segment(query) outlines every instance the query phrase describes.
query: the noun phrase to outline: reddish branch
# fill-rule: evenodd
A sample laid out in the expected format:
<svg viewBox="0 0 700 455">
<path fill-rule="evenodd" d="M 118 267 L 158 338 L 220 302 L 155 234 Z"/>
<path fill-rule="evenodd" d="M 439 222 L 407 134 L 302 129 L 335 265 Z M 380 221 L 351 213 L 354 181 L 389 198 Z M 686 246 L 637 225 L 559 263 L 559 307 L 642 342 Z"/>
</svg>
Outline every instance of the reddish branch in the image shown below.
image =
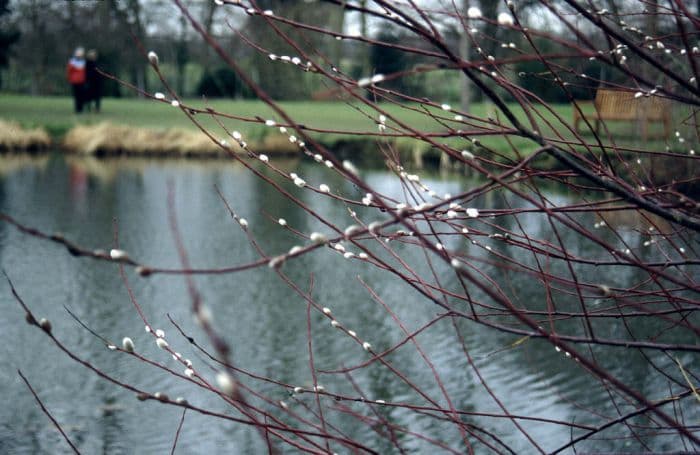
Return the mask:
<svg viewBox="0 0 700 455">
<path fill-rule="evenodd" d="M 30 324 L 39 327 L 69 357 L 103 379 L 147 399 L 184 408 L 171 450 L 176 448 L 187 409 L 258 429 L 270 453 L 276 451 L 278 442 L 308 453 L 332 453 L 336 443 L 349 450 L 373 453 L 373 443 L 355 440 L 335 421 L 338 415 L 355 420 L 403 454 L 405 438 L 415 438 L 449 453 L 486 450 L 515 453 L 509 439 L 471 420 L 496 418 L 509 420 L 531 447 L 543 452 L 551 449 L 525 429 L 523 422 L 544 423 L 571 430 L 569 442 L 554 450 L 557 454 L 620 424 L 646 450 L 649 439 L 673 430 L 691 450 L 700 446 L 697 427 L 688 424 L 687 403 L 693 399 L 698 373 L 675 362 L 674 352 L 700 353 L 697 339 L 700 284 L 697 278 L 700 203 L 679 187 L 698 185 L 698 175 L 671 182 L 655 182 L 634 160 L 677 160 L 679 167 L 696 165 L 698 157 L 673 150 L 673 137 L 664 146 L 621 144 L 606 121 L 600 134 L 573 91 L 591 83 L 635 93 L 637 98 L 662 97 L 693 111 L 680 122 L 700 135 L 695 119 L 700 101 L 696 40 L 698 19 L 681 0 L 672 0 L 654 10 L 625 10 L 624 14 L 592 9 L 593 2 L 540 0 L 537 5 L 551 14 L 565 34 L 527 27 L 520 6 L 506 1 L 502 10 L 510 19 L 463 17 L 457 6 L 424 8 L 416 0 L 360 2 L 328 0 L 324 3 L 398 29 L 409 39 L 396 45 L 370 36 L 359 37 L 263 9 L 255 2 L 223 1 L 225 10 L 246 13 L 300 59 L 298 63 L 275 61 L 269 64 L 293 64 L 345 98 L 345 105 L 373 128 L 353 130 L 340 125 L 329 128 L 298 123 L 199 22 L 183 1 L 173 0 L 179 11 L 203 40 L 263 103 L 270 107 L 302 154 L 358 189 L 350 191 L 311 186 L 237 137 L 223 122 L 267 123 L 259 114 L 234 115 L 180 100 L 155 60 L 150 65 L 184 116 L 231 158 L 305 214 L 331 231 L 326 238 L 314 237 L 295 226 L 282 227 L 303 245 L 289 252 L 267 251 L 217 187 L 216 192 L 260 259 L 248 263 L 214 268 L 192 266 L 179 228 L 172 186 L 167 199 L 169 224 L 180 260 L 180 266 L 148 266 L 131 256 L 121 257 L 42 231 L 2 213 L 0 219 L 29 236 L 59 244 L 75 257 L 117 263 L 131 302 L 147 326 L 151 327 L 125 277 L 124 266 L 133 267 L 143 277 L 159 274 L 184 274 L 193 312 L 198 317 L 211 350 L 186 333 L 171 319 L 180 335 L 204 355 L 213 370 L 230 372 L 237 392 L 228 397 L 196 372 L 189 378 L 143 356 L 115 347 L 117 352 L 219 396 L 244 417 L 238 418 L 150 393 L 110 376 L 76 355 L 37 320 L 9 283 Z M 300 301 L 298 310 L 305 313 L 308 364 L 313 384 L 311 391 L 233 364 L 230 345 L 234 341 L 215 331 L 205 314 L 194 275 L 233 274 L 267 266 Z M 500 391 L 490 384 L 467 346 L 460 323 L 520 337 L 489 350 L 488 361 L 498 361 L 497 354 L 539 340 L 569 359 L 570 367 L 592 377 L 610 405 L 605 411 L 591 410 L 573 400 L 569 404 L 586 415 L 584 424 L 511 412 Z M 400 340 L 389 346 L 373 346 L 350 329 L 313 295 L 313 286 L 295 282 L 284 270 L 284 265 L 312 252 L 342 255 L 405 286 L 401 290 L 440 311 L 413 329 L 404 325 L 381 292 L 360 281 L 391 317 Z M 460 409 L 456 395 L 416 336 L 453 337 L 461 346 L 463 367 L 473 370 L 480 386 L 498 405 L 499 413 Z M 344 39 L 356 46 L 381 46 L 425 61 L 392 74 L 356 79 L 312 44 L 309 38 Z M 375 148 L 401 186 L 400 197 L 375 188 L 319 142 L 317 133 L 362 136 L 380 139 Z M 436 70 L 467 78 L 496 109 L 484 118 L 396 88 L 396 81 L 433 75 Z M 454 195 L 439 195 L 404 163 L 393 141 L 401 137 L 436 151 L 443 161 L 482 178 Z M 669 384 L 668 395 L 660 398 L 640 391 L 597 362 L 602 348 L 621 356 L 629 350 L 638 351 L 653 373 Z M 549 81 L 584 119 L 585 131 L 578 131 L 539 95 L 512 76 L 512 68 L 525 62 L 542 64 L 543 72 L 529 75 Z M 350 364 L 318 369 L 313 355 L 319 343 L 314 325 L 316 316 L 334 325 L 337 336 L 349 338 L 362 356 Z M 379 402 L 365 396 L 355 376 L 372 368 L 381 368 L 411 392 L 401 401 Z M 460 434 L 456 445 L 392 421 L 383 411 L 396 409 Z M 394 358 L 399 347 L 419 357 L 430 370 L 433 384 L 424 387 Z M 284 182 L 297 184 L 303 191 L 347 209 L 347 218 L 333 218 L 312 208 L 297 192 L 286 190 Z M 325 390 L 319 386 L 318 374 L 343 376 L 357 396 Z M 467 34 L 475 54 L 461 57 L 447 38 L 446 27 L 456 25 L 458 34 Z M 510 280 L 514 276 L 542 284 L 541 302 L 533 302 Z M 563 185 L 577 202 L 565 204 L 545 192 L 545 180 Z M 667 32 L 652 36 L 622 20 L 630 21 L 661 20 Z M 581 73 L 578 65 L 591 60 L 625 82 Z M 266 57 L 272 50 L 236 29 L 242 45 Z M 633 277 L 621 282 L 598 278 L 619 269 Z M 420 129 L 396 112 L 420 116 L 430 126 Z M 291 409 L 275 393 L 290 394 L 301 410 Z M 618 323 L 621 335 L 607 334 L 602 323 Z M 640 220 L 638 228 L 625 231 L 626 215 Z M 506 149 L 495 149 L 487 143 L 491 137 L 502 138 Z M 69 444 L 73 446 L 24 378 L 30 390 Z M 517 141 L 535 144 L 536 150 L 525 155 Z M 478 198 L 491 198 L 496 207 L 479 207 Z M 81 325 L 105 344 L 107 339 L 76 318 Z M 638 324 L 654 326 L 644 337 L 636 332 Z M 217 123 L 210 129 L 199 120 L 203 115 Z M 220 140 L 221 133 L 238 144 L 235 148 Z M 569 245 L 566 234 L 575 235 L 580 245 Z M 558 164 L 554 170 L 542 163 L 548 158 Z M 357 210 L 366 206 L 375 219 Z M 170 102 L 145 92 L 155 102 Z"/>
</svg>

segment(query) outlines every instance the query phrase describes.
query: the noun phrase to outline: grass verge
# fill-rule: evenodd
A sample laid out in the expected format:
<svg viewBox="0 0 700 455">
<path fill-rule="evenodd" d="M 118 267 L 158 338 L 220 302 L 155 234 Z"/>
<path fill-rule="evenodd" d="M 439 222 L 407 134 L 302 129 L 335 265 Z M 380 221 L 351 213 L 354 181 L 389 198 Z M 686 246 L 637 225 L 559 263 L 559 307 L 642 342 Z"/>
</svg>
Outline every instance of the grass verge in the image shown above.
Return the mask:
<svg viewBox="0 0 700 455">
<path fill-rule="evenodd" d="M 28 130 L 43 129 L 53 140 L 54 145 L 61 144 L 66 148 L 88 154 L 136 154 L 185 156 L 220 154 L 221 150 L 210 140 L 201 134 L 180 108 L 171 106 L 169 102 L 132 98 L 104 99 L 102 112 L 77 114 L 72 112 L 72 100 L 68 97 L 35 97 L 11 94 L 0 94 L 0 119 L 5 119 L 13 126 L 0 133 L 11 139 L 18 134 L 17 124 Z M 344 154 L 362 154 L 377 147 L 367 147 L 382 136 L 367 136 L 367 132 L 378 133 L 376 114 L 359 105 L 350 105 L 342 102 L 299 101 L 279 103 L 296 121 L 309 129 L 309 134 L 332 150 L 342 149 Z M 226 139 L 227 131 L 238 131 L 256 151 L 289 153 L 298 150 L 279 130 L 260 123 L 267 119 L 279 120 L 265 104 L 259 101 L 219 99 L 215 100 L 183 99 L 184 106 L 221 112 L 237 118 L 215 117 L 209 114 L 198 114 L 194 117 L 215 136 Z M 454 113 L 418 104 L 403 106 L 383 102 L 381 106 L 389 118 L 422 132 L 441 133 L 450 130 L 473 130 L 474 126 L 454 120 Z M 575 134 L 565 124 L 572 118 L 572 107 L 568 105 L 536 106 L 536 116 L 528 118 L 517 105 L 512 108 L 524 124 L 537 123 L 543 134 L 566 141 L 573 139 Z M 492 159 L 502 161 L 524 156 L 538 147 L 533 141 L 514 135 L 493 134 L 479 137 L 480 143 L 496 152 Z M 403 157 L 413 157 L 417 154 L 429 161 L 435 160 L 440 154 L 425 143 L 404 137 L 387 139 Z M 609 124 L 618 145 L 632 147 L 638 146 L 633 124 Z M 445 143 L 458 149 L 474 148 L 467 138 L 454 136 L 449 138 L 434 138 L 437 143 Z M 491 104 L 474 103 L 471 114 L 483 118 L 498 117 Z M 386 132 L 390 134 L 395 123 L 388 119 Z M 656 144 L 644 144 L 647 149 L 650 145 L 666 147 L 664 140 Z M 25 140 L 20 139 L 13 149 L 21 148 Z"/>
</svg>

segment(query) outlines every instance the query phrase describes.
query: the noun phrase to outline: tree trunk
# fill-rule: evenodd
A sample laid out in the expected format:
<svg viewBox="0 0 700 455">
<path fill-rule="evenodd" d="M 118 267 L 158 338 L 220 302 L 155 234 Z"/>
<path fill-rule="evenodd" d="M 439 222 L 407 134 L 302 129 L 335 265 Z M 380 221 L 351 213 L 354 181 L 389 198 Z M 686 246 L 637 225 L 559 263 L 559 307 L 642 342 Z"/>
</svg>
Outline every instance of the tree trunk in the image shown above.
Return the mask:
<svg viewBox="0 0 700 455">
<path fill-rule="evenodd" d="M 339 33 L 343 33 L 345 16 L 345 4 L 333 9 L 333 16 L 330 21 L 331 29 Z M 332 46 L 332 51 L 331 58 L 334 65 L 339 66 L 342 58 L 343 42 L 342 40 L 335 40 Z"/>
<path fill-rule="evenodd" d="M 364 78 L 368 74 L 370 70 L 369 55 L 369 47 L 365 45 L 361 45 L 361 52 L 359 56 L 360 69 L 360 73 Z M 362 37 L 368 38 L 367 18 L 367 14 L 361 14 L 360 19 L 360 32 Z M 361 8 L 367 8 L 367 0 L 361 0 L 360 3 Z"/>
<path fill-rule="evenodd" d="M 464 29 L 460 35 L 459 50 L 462 60 L 469 61 L 470 57 L 471 41 L 468 33 L 469 25 L 469 20 L 467 15 L 467 11 L 470 6 L 470 0 L 462 0 L 462 15 L 464 23 Z M 462 112 L 469 112 L 470 108 L 471 94 L 471 81 L 466 77 L 468 76 L 462 74 L 460 77 L 460 107 Z"/>
<path fill-rule="evenodd" d="M 133 25 L 132 30 L 136 38 L 144 47 L 146 46 L 144 29 L 141 20 L 141 6 L 139 0 L 131 0 L 126 4 L 133 18 Z M 135 56 L 134 67 L 136 79 L 133 81 L 139 90 L 144 92 L 148 91 L 148 87 L 146 75 L 146 59 L 137 53 Z M 143 97 L 140 91 L 139 93 L 139 97 Z"/>
<path fill-rule="evenodd" d="M 204 29 L 207 35 L 211 35 L 212 33 L 215 12 L 217 7 L 213 1 L 208 3 L 205 10 L 203 23 L 204 25 Z M 210 70 L 211 60 L 212 51 L 208 43 L 202 38 L 204 46 L 203 48 L 204 50 L 203 63 L 205 73 Z"/>
<path fill-rule="evenodd" d="M 184 15 L 181 15 L 180 20 L 180 31 L 178 41 L 176 44 L 176 90 L 180 96 L 185 96 L 185 72 L 188 59 L 188 50 L 186 32 L 188 24 Z"/>
<path fill-rule="evenodd" d="M 648 0 L 646 10 L 647 8 L 646 23 L 646 34 L 656 39 L 658 32 L 658 17 L 659 13 L 658 8 L 658 0 Z M 655 73 L 649 65 L 645 63 L 644 68 L 643 74 L 645 78 L 654 82 L 652 79 L 652 75 Z"/>
</svg>

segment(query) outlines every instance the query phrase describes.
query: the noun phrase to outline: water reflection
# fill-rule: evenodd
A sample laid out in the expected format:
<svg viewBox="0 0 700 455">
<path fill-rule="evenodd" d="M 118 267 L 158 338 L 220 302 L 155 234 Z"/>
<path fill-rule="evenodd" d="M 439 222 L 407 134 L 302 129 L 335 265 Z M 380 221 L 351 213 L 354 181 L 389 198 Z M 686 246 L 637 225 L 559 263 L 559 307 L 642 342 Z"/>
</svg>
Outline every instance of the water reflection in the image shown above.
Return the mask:
<svg viewBox="0 0 700 455">
<path fill-rule="evenodd" d="M 172 181 L 176 189 L 175 204 L 183 237 L 193 265 L 213 267 L 249 262 L 258 258 L 216 194 L 215 185 L 239 215 L 247 219 L 256 238 L 267 253 L 283 252 L 304 241 L 275 223 L 280 216 L 299 231 L 329 230 L 236 163 L 83 159 L 54 156 L 34 160 L 4 159 L 0 168 L 0 210 L 45 231 L 61 233 L 87 247 L 109 249 L 113 243 L 115 219 L 121 246 L 146 264 L 176 266 L 178 259 L 167 221 L 167 184 Z M 181 411 L 150 402 L 140 404 L 132 395 L 102 381 L 73 364 L 24 323 L 5 286 L 2 298 L 6 308 L 0 323 L 0 387 L 5 396 L 13 396 L 0 411 L 0 453 L 53 453 L 62 444 L 13 372 L 21 367 L 54 414 L 87 453 L 166 452 L 171 446 Z M 116 342 L 126 335 L 133 338 L 140 352 L 180 369 L 152 344 L 130 302 L 115 266 L 69 256 L 61 247 L 20 234 L 5 224 L 0 224 L 0 261 L 35 312 L 54 321 L 55 332 L 79 354 L 114 376 L 148 390 L 186 396 L 191 402 L 221 410 L 226 409 L 215 397 L 106 349 L 65 314 L 64 304 L 97 332 Z M 232 345 L 237 366 L 290 384 L 312 386 L 307 354 L 305 303 L 266 268 L 233 275 L 196 277 L 203 298 L 216 317 L 214 323 Z M 601 385 L 539 341 L 529 340 L 515 349 L 506 349 L 516 337 L 457 320 L 467 348 L 491 388 L 514 414 L 532 414 L 554 419 L 586 421 L 582 406 L 609 415 L 615 414 Z M 440 310 L 389 274 L 322 249 L 284 266 L 286 272 L 305 290 L 314 277 L 313 297 L 332 309 L 336 318 L 381 351 L 405 337 L 391 317 L 359 282 L 360 277 L 392 310 L 411 332 L 434 318 Z M 500 412 L 466 361 L 449 319 L 444 319 L 417 338 L 459 409 L 482 412 Z M 149 320 L 170 335 L 171 345 L 208 371 L 203 360 L 167 323 L 166 312 L 198 340 L 202 338 L 191 318 L 186 288 L 181 277 L 163 276 L 141 279 L 128 272 L 130 283 Z M 501 290 L 535 309 L 546 309 L 543 285 L 523 273 L 509 274 L 483 246 L 536 267 L 535 260 L 493 239 L 477 236 L 478 245 L 456 238 L 447 246 L 480 260 L 481 272 L 508 286 Z M 188 413 L 179 445 L 184 453 L 255 453 L 266 450 L 255 430 Z M 385 368 L 377 364 L 352 375 L 359 393 L 341 375 L 320 375 L 320 382 L 330 390 L 371 399 L 429 404 Z M 316 367 L 327 371 L 367 359 L 361 348 L 317 315 L 312 316 Z M 598 360 L 624 380 L 654 396 L 663 396 L 665 384 L 634 354 L 619 359 L 613 351 L 600 350 Z M 409 343 L 389 357 L 391 363 L 444 407 L 445 401 L 436 388 L 432 372 Z M 452 444 L 458 444 L 458 433 L 418 414 L 380 407 L 376 410 L 386 421 Z M 294 160 L 281 165 L 300 173 L 311 184 L 327 183 L 335 193 L 357 194 L 357 190 L 326 169 Z M 330 422 L 385 454 L 395 450 L 349 413 L 335 413 Z M 313 209 L 346 225 L 353 223 L 346 206 L 281 183 Z M 551 229 L 537 216 L 526 214 L 486 221 L 507 230 L 547 238 Z M 504 419 L 464 417 L 496 433 L 519 450 L 532 450 L 510 421 Z M 569 440 L 569 429 L 541 423 L 521 422 L 527 431 L 553 448 Z M 427 181 L 438 193 L 455 192 L 478 182 L 458 177 L 434 175 Z M 382 191 L 399 196 L 402 189 L 385 172 L 368 172 L 364 177 Z M 479 203 L 494 208 L 525 206 L 520 200 L 493 193 Z M 427 271 L 424 253 L 399 246 L 403 259 L 418 271 Z M 591 242 L 565 231 L 563 240 L 571 253 L 584 254 Z M 435 267 L 444 287 L 459 290 L 456 277 L 440 264 Z M 432 450 L 428 442 L 400 435 L 403 446 L 418 451 Z M 639 279 L 630 267 L 615 273 L 623 288 Z M 621 328 L 613 322 L 600 324 L 601 336 L 619 337 Z M 286 394 L 248 378 L 249 385 L 269 391 L 276 400 L 289 399 Z M 546 196 L 565 203 L 568 196 L 554 191 Z M 618 449 L 619 442 L 601 442 L 596 448 Z M 476 232 L 494 230 L 481 222 L 470 227 Z M 573 305 L 577 301 L 561 294 L 556 300 Z M 362 407 L 346 402 L 342 405 L 359 412 Z M 290 399 L 289 406 L 302 411 L 303 406 Z M 561 328 L 581 330 L 562 320 Z M 311 397 L 301 396 L 299 400 L 313 405 Z M 355 207 L 360 217 L 370 212 Z M 261 170 L 267 177 L 276 178 L 269 170 Z M 611 270 L 599 271 L 602 280 Z"/>
</svg>

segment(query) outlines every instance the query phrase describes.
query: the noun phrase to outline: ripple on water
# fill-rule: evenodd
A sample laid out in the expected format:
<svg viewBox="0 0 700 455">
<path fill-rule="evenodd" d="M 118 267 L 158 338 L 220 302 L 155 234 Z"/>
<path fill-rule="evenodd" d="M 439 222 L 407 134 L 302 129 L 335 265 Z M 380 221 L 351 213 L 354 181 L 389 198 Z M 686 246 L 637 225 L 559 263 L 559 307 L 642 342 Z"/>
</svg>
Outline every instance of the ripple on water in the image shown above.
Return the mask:
<svg viewBox="0 0 700 455">
<path fill-rule="evenodd" d="M 268 252 L 286 251 L 300 240 L 267 219 L 261 208 L 306 233 L 318 229 L 318 222 L 298 211 L 285 200 L 229 166 L 163 162 L 141 165 L 100 162 L 100 166 L 113 166 L 105 179 L 91 172 L 84 196 L 71 187 L 69 167 L 57 160 L 47 170 L 29 167 L 5 176 L 0 211 L 15 214 L 49 232 L 59 231 L 91 248 L 108 248 L 112 243 L 113 217 L 119 220 L 121 246 L 148 264 L 176 266 L 179 262 L 167 221 L 167 178 L 175 182 L 177 211 L 184 242 L 194 266 L 241 264 L 257 257 L 238 227 L 233 224 L 212 187 L 217 183 L 236 211 L 246 218 Z M 161 453 L 169 451 L 182 411 L 154 402 L 139 402 L 132 393 L 106 383 L 65 357 L 23 322 L 23 315 L 16 307 L 0 318 L 0 392 L 13 398 L 0 408 L 0 453 L 52 453 L 41 438 L 62 447 L 51 431 L 32 422 L 45 422 L 22 384 L 10 373 L 21 366 L 50 408 L 69 425 L 86 453 Z M 139 352 L 180 372 L 185 368 L 157 347 L 134 310 L 115 265 L 69 256 L 63 248 L 30 238 L 0 224 L 0 260 L 39 317 L 49 317 L 61 339 L 96 366 L 114 376 L 150 392 L 162 391 L 217 410 L 230 411 L 217 396 L 105 348 L 67 316 L 61 305 L 66 304 L 88 325 L 116 343 L 130 335 Z M 254 372 L 304 386 L 310 384 L 306 334 L 306 302 L 264 268 L 240 274 L 194 278 L 205 303 L 213 310 L 215 327 L 233 347 L 235 363 Z M 567 420 L 582 413 L 570 400 L 608 412 L 605 391 L 580 368 L 546 344 L 530 340 L 513 349 L 502 350 L 518 339 L 474 324 L 460 322 L 468 349 L 488 383 L 510 412 Z M 392 346 L 405 337 L 391 317 L 355 279 L 356 270 L 412 331 L 435 316 L 436 308 L 383 272 L 355 267 L 341 256 L 324 248 L 283 267 L 305 289 L 314 273 L 313 295 L 321 305 L 331 307 L 336 318 L 378 349 Z M 501 413 L 469 366 L 450 321 L 443 320 L 418 338 L 459 409 Z M 128 269 L 129 281 L 139 302 L 154 327 L 165 329 L 170 345 L 194 362 L 211 379 L 214 375 L 167 323 L 167 311 L 196 339 L 209 346 L 189 315 L 190 300 L 182 276 L 138 278 Z M 188 412 L 179 447 L 183 453 L 255 453 L 266 450 L 257 433 L 252 429 Z M 312 315 L 315 361 L 323 369 L 356 364 L 368 358 L 360 346 L 314 311 Z M 425 403 L 419 394 L 379 364 L 353 374 L 366 397 L 408 403 Z M 445 402 L 426 363 L 409 343 L 387 358 L 443 407 Z M 459 445 L 459 433 L 413 411 L 381 408 L 396 424 Z M 637 381 L 650 396 L 664 384 L 646 379 L 648 371 L 631 368 L 634 359 L 607 359 L 627 381 Z M 531 449 L 507 419 L 473 418 L 475 422 L 499 433 L 524 454 Z M 550 425 L 522 423 L 535 437 L 556 443 L 569 437 L 568 429 Z M 344 431 L 371 444 L 380 444 L 371 429 L 352 418 L 337 418 Z M 296 161 L 291 168 L 310 180 L 343 186 L 333 175 Z M 345 209 L 313 196 L 304 201 L 320 212 L 346 216 Z M 401 187 L 383 173 L 371 173 L 370 179 L 389 193 L 401 196 Z M 424 257 L 396 243 L 398 252 L 420 273 L 426 268 Z M 356 394 L 341 376 L 320 375 L 326 387 Z M 438 191 L 458 192 L 464 181 L 429 182 Z M 246 380 L 280 400 L 287 396 L 280 388 Z M 404 445 L 423 454 L 435 449 L 414 437 Z M 523 217 L 529 223 L 537 223 L 536 217 Z"/>
</svg>

